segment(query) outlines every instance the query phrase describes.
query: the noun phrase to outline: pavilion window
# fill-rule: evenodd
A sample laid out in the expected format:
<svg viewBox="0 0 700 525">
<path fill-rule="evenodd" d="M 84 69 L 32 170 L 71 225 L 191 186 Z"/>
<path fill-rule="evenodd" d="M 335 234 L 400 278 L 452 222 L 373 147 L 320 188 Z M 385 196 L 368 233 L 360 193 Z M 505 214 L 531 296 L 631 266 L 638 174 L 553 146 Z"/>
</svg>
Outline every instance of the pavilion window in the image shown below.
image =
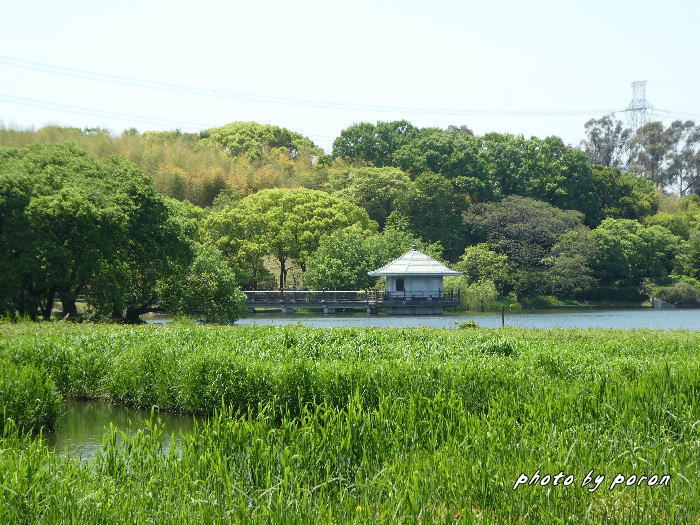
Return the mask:
<svg viewBox="0 0 700 525">
<path fill-rule="evenodd" d="M 403 278 L 399 278 L 397 279 L 396 280 L 396 291 L 404 292 L 405 291 L 404 280 Z"/>
</svg>

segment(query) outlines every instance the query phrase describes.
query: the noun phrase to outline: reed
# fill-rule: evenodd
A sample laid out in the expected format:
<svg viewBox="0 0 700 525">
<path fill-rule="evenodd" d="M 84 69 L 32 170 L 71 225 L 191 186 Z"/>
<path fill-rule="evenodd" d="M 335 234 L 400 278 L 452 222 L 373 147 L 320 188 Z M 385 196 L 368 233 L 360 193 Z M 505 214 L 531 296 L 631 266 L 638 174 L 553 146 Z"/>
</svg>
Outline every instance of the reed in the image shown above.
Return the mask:
<svg viewBox="0 0 700 525">
<path fill-rule="evenodd" d="M 296 327 L 138 327 L 31 325 L 1 325 L 0 357 L 46 370 L 66 396 L 105 397 L 117 402 L 215 414 L 164 450 L 155 415 L 131 438 L 113 429 L 105 435 L 102 453 L 86 462 L 57 456 L 40 442 L 9 431 L 0 443 L 0 522 L 38 522 L 141 523 L 145 522 L 266 523 L 697 523 L 700 512 L 700 334 L 693 332 L 578 330 L 496 330 L 352 329 L 324 330 Z M 533 475 L 538 469 L 542 475 L 563 472 L 575 476 L 572 486 L 513 485 L 522 474 Z M 671 475 L 669 486 L 624 485 L 609 490 L 610 482 L 618 475 Z M 607 478 L 593 493 L 580 484 L 590 470 Z"/>
<path fill-rule="evenodd" d="M 58 415 L 61 403 L 61 399 L 52 380 L 34 367 L 21 365 L 0 359 L 0 435 L 4 432 L 4 426 L 17 427 L 24 431 L 38 431 L 43 428 L 52 429 Z"/>
</svg>

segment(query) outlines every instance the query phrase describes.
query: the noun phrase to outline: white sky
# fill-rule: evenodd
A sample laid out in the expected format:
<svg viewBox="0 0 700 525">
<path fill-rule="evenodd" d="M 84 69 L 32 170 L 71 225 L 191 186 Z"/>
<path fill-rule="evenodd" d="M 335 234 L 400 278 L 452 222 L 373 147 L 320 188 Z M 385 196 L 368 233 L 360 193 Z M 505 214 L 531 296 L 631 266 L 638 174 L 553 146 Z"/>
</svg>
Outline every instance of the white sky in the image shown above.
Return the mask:
<svg viewBox="0 0 700 525">
<path fill-rule="evenodd" d="M 625 108 L 631 99 L 631 81 L 648 80 L 647 97 L 667 122 L 675 118 L 700 119 L 700 71 L 698 67 L 700 3 L 692 0 L 640 1 L 601 0 L 575 1 L 559 0 L 355 1 L 178 1 L 27 0 L 7 2 L 0 10 L 0 122 L 9 127 L 38 127 L 48 124 L 109 128 L 117 133 L 126 128 L 199 130 L 242 119 L 284 126 L 309 136 L 327 150 L 342 129 L 359 121 L 407 119 L 420 126 L 467 125 L 479 134 L 494 131 L 540 136 L 557 135 L 573 145 L 580 141 L 586 119 Z M 176 86 L 175 90 L 93 80 L 74 70 L 124 77 Z M 50 74 L 25 61 L 61 67 L 65 75 Z"/>
</svg>

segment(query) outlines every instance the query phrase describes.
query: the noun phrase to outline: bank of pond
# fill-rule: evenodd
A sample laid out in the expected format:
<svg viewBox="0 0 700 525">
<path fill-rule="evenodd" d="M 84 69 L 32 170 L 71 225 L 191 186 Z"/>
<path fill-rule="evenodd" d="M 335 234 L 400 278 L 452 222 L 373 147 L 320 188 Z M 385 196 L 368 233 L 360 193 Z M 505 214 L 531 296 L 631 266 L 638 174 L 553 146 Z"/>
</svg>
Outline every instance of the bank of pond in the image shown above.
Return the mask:
<svg viewBox="0 0 700 525">
<path fill-rule="evenodd" d="M 700 332 L 639 330 L 415 329 L 346 328 L 327 330 L 296 326 L 123 326 L 18 323 L 0 325 L 1 390 L 4 409 L 0 457 L 0 521 L 5 522 L 352 522 L 552 522 L 565 518 L 577 522 L 689 523 L 700 514 Z M 596 489 L 582 484 L 590 470 L 607 480 Z M 550 481 L 561 471 L 576 482 L 551 486 Z M 539 470 L 540 479 L 549 474 L 547 486 L 529 482 Z M 525 473 L 529 481 L 512 488 Z M 621 473 L 625 480 L 609 488 Z"/>
</svg>

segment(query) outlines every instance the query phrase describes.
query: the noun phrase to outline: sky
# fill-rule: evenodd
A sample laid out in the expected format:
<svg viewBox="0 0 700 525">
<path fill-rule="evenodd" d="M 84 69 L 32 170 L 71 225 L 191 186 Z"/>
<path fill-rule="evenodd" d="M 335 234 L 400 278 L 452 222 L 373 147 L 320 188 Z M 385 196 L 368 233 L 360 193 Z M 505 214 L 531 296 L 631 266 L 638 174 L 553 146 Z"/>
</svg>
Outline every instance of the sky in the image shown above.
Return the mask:
<svg viewBox="0 0 700 525">
<path fill-rule="evenodd" d="M 602 0 L 574 1 L 560 0 L 364 1 L 343 2 L 306 0 L 289 1 L 153 0 L 106 2 L 91 0 L 7 2 L 0 11 L 0 125 L 13 128 L 37 128 L 47 125 L 106 128 L 116 133 L 133 126 L 139 130 L 177 129 L 194 132 L 236 121 L 252 121 L 283 126 L 306 135 L 328 152 L 341 130 L 357 122 L 406 119 L 418 126 L 466 125 L 478 134 L 494 131 L 542 137 L 556 135 L 575 146 L 583 138 L 585 121 L 613 111 L 623 120 L 632 95 L 631 81 L 647 80 L 647 98 L 656 110 L 656 120 L 700 119 L 700 70 L 698 66 L 700 3 L 693 0 L 638 1 Z"/>
</svg>

